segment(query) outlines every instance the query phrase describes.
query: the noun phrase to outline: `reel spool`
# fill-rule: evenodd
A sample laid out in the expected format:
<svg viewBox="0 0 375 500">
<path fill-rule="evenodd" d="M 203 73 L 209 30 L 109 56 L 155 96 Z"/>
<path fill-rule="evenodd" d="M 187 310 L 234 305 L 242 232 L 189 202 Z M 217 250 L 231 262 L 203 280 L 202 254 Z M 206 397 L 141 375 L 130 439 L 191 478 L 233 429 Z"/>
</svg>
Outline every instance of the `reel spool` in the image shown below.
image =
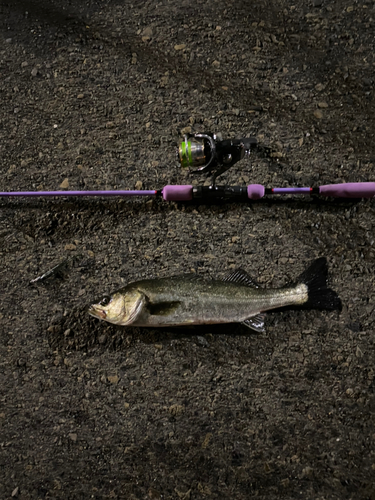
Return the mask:
<svg viewBox="0 0 375 500">
<path fill-rule="evenodd" d="M 181 143 L 178 150 L 178 154 L 181 165 L 184 168 L 199 168 L 199 171 L 208 167 L 214 158 L 215 149 L 214 137 L 207 134 L 190 134 L 188 135 L 184 135 L 184 139 Z"/>
<path fill-rule="evenodd" d="M 230 140 L 222 140 L 221 134 L 199 133 L 201 134 L 185 134 L 184 139 L 180 144 L 178 150 L 178 156 L 180 163 L 183 168 L 189 168 L 193 174 L 205 173 L 212 174 L 212 185 L 214 185 L 216 178 L 226 171 L 239 161 L 250 156 L 250 150 L 258 145 L 255 137 Z"/>
</svg>

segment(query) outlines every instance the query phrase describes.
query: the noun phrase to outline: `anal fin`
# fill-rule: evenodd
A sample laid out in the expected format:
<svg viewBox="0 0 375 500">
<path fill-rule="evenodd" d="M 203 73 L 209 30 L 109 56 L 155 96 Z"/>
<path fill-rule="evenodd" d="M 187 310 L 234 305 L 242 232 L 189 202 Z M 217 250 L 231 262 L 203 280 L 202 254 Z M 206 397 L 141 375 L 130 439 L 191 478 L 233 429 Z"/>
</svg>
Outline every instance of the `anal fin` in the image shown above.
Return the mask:
<svg viewBox="0 0 375 500">
<path fill-rule="evenodd" d="M 263 333 L 265 331 L 265 327 L 264 324 L 266 315 L 264 313 L 260 313 L 243 321 L 242 324 L 243 324 L 249 328 L 259 333 Z"/>
</svg>

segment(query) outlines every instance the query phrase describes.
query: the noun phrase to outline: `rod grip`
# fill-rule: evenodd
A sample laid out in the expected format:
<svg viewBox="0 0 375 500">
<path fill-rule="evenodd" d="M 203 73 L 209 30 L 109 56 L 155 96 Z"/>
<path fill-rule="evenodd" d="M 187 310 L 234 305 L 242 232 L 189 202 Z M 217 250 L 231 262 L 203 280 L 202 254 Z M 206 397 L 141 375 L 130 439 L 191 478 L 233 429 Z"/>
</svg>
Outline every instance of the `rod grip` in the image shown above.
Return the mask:
<svg viewBox="0 0 375 500">
<path fill-rule="evenodd" d="M 319 194 L 325 196 L 335 197 L 352 198 L 371 198 L 375 196 L 375 182 L 362 182 L 357 183 L 351 183 L 333 184 L 321 186 L 319 188 Z"/>
<path fill-rule="evenodd" d="M 193 185 L 166 185 L 162 190 L 163 199 L 166 201 L 187 201 L 192 200 L 193 196 Z"/>
<path fill-rule="evenodd" d="M 248 198 L 251 199 L 258 199 L 262 198 L 265 194 L 265 189 L 263 185 L 257 184 L 252 184 L 247 186 L 247 190 Z"/>
</svg>

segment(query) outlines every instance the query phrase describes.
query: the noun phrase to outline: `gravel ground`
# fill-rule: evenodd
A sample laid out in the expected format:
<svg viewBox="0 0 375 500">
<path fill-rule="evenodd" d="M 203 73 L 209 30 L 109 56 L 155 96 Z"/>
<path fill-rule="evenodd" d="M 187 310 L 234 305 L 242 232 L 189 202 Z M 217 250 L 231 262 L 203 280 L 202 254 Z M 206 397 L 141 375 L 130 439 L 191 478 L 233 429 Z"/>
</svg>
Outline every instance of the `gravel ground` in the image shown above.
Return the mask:
<svg viewBox="0 0 375 500">
<path fill-rule="evenodd" d="M 0 497 L 6 499 L 250 499 L 375 499 L 375 377 L 374 202 L 284 198 L 249 203 L 179 204 L 147 199 L 1 199 L 0 204 L 0 300 Z M 270 158 L 255 156 L 234 166 L 221 180 L 230 184 L 259 183 L 269 186 L 318 185 L 336 182 L 374 181 L 374 67 L 375 1 L 317 0 L 192 1 L 36 0 L 6 0 L 0 3 L 0 145 L 1 190 L 112 189 L 155 189 L 171 183 L 191 183 L 191 176 L 176 165 L 175 144 L 184 132 L 221 132 L 225 138 L 253 135 L 272 152 Z M 264 286 L 277 287 L 295 279 L 315 257 L 328 257 L 331 284 L 344 303 L 342 312 L 294 310 L 269 313 L 266 334 L 257 334 L 240 325 L 209 326 L 190 329 L 158 330 L 115 327 L 87 316 L 86 307 L 100 296 L 136 279 L 190 272 L 219 278 L 229 269 L 243 267 Z M 67 263 L 61 275 L 30 285 L 29 281 L 66 259 Z"/>
</svg>

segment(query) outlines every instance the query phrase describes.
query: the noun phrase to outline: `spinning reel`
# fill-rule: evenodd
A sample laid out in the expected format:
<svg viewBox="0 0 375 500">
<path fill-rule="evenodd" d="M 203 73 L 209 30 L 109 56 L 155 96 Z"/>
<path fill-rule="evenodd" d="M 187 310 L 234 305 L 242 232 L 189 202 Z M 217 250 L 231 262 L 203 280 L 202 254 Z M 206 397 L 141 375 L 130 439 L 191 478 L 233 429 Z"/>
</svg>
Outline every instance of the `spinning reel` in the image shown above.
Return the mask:
<svg viewBox="0 0 375 500">
<path fill-rule="evenodd" d="M 196 174 L 205 173 L 212 175 L 212 185 L 215 186 L 215 180 L 239 161 L 250 156 L 250 151 L 257 147 L 257 141 L 255 137 L 236 139 L 222 140 L 221 134 L 201 133 L 196 134 L 186 134 L 178 149 L 178 157 L 182 167 L 192 169 L 192 173 Z"/>
</svg>

